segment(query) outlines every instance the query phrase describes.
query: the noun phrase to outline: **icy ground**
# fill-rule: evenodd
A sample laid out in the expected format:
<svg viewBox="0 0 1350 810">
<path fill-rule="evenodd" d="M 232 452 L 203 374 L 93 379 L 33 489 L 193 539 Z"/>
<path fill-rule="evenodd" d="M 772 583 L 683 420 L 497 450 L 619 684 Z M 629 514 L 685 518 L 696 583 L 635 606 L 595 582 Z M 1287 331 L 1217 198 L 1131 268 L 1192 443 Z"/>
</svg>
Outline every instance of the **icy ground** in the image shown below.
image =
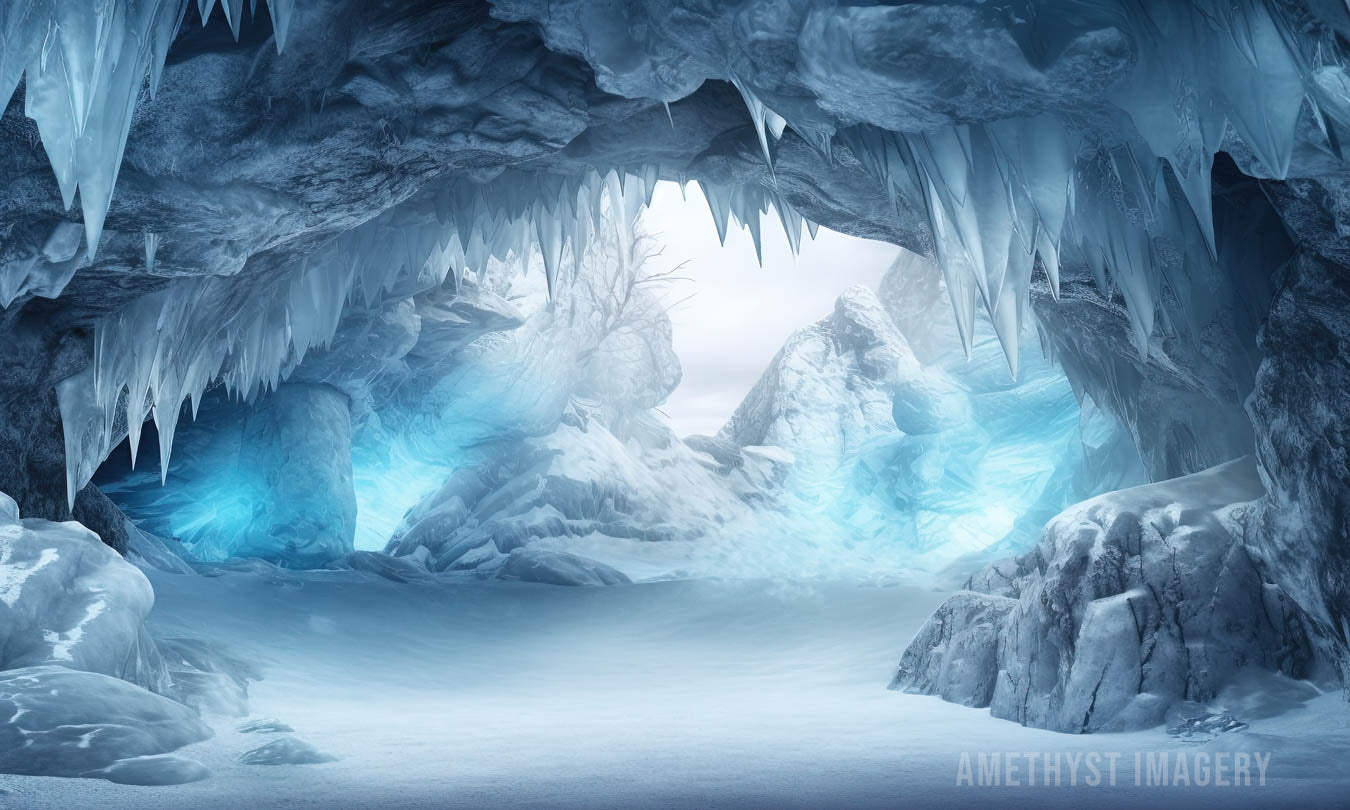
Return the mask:
<svg viewBox="0 0 1350 810">
<path fill-rule="evenodd" d="M 569 588 L 510 582 L 397 584 L 349 571 L 266 575 L 232 572 L 216 578 L 160 574 L 152 577 L 158 599 L 150 622 L 155 635 L 193 635 L 221 642 L 261 664 L 266 678 L 250 687 L 250 719 L 275 719 L 334 762 L 306 765 L 245 765 L 239 756 L 281 735 L 237 732 L 240 719 L 214 719 L 215 737 L 178 751 L 212 769 L 208 780 L 172 787 L 133 787 L 92 779 L 0 776 L 0 806 L 45 808 L 486 807 L 920 807 L 944 804 L 1043 807 L 1149 802 L 1154 805 L 1321 807 L 1343 803 L 1350 787 L 1350 713 L 1338 694 L 1324 694 L 1273 718 L 1245 704 L 1250 729 L 1222 736 L 1209 750 L 1272 751 L 1266 788 L 1134 788 L 1131 762 L 1135 750 L 1203 750 L 1154 730 L 1123 735 L 1066 735 L 1020 727 L 977 710 L 885 689 L 903 647 L 946 594 L 877 584 L 671 581 L 601 588 Z M 955 787 L 962 752 L 1122 752 L 1122 788 Z"/>
</svg>

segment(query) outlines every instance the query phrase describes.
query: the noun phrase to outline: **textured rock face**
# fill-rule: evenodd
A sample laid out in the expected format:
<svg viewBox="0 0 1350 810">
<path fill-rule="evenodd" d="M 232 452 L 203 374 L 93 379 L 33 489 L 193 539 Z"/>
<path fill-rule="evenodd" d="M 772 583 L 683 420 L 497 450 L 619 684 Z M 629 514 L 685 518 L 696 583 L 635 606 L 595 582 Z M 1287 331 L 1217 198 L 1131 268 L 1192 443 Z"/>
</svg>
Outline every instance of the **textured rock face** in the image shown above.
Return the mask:
<svg viewBox="0 0 1350 810">
<path fill-rule="evenodd" d="M 43 665 L 54 665 L 123 679 L 156 691 L 167 691 L 168 678 L 164 662 L 142 624 L 153 604 L 153 590 L 143 574 L 77 523 L 53 523 L 39 519 L 21 520 L 13 501 L 0 492 L 0 670 Z"/>
<path fill-rule="evenodd" d="M 11 309 L 0 319 L 0 330 L 6 336 L 0 340 L 0 441 L 0 492 L 10 493 L 25 515 L 59 521 L 77 520 L 100 536 L 107 545 L 125 552 L 127 537 L 121 513 L 93 486 L 86 486 L 77 494 L 73 510 L 68 508 L 64 492 L 65 458 L 61 425 L 52 383 L 82 370 L 88 363 L 87 338 L 80 334 L 59 335 L 40 317 L 25 316 Z"/>
<path fill-rule="evenodd" d="M 1350 536 L 1350 441 L 1343 406 L 1350 401 L 1350 272 L 1319 257 L 1303 253 L 1284 270 L 1280 291 L 1259 340 L 1267 356 L 1257 373 L 1256 388 L 1248 403 L 1256 430 L 1258 459 L 1270 494 L 1262 505 L 1259 528 L 1247 541 L 1266 572 L 1322 626 L 1326 634 L 1350 647 Z"/>
<path fill-rule="evenodd" d="M 998 674 L 998 637 L 1004 622 L 1016 605 L 1015 600 L 1005 596 L 963 591 L 941 605 L 905 651 L 890 688 L 938 696 L 947 701 L 974 707 L 988 706 L 993 696 Z"/>
<path fill-rule="evenodd" d="M 1264 492 L 1253 459 L 1245 458 L 1190 476 L 1103 495 L 1071 508 L 1049 523 L 1038 550 L 976 581 L 996 584 L 1001 595 L 958 594 L 938 611 L 907 650 L 893 687 L 935 694 L 969 705 L 988 705 L 995 716 L 1042 728 L 1074 733 L 1139 728 L 1162 722 L 1164 712 L 1176 701 L 1208 701 L 1244 667 L 1255 666 L 1303 677 L 1316 673 L 1317 661 L 1304 614 L 1280 588 L 1265 581 L 1243 545 Z"/>
</svg>

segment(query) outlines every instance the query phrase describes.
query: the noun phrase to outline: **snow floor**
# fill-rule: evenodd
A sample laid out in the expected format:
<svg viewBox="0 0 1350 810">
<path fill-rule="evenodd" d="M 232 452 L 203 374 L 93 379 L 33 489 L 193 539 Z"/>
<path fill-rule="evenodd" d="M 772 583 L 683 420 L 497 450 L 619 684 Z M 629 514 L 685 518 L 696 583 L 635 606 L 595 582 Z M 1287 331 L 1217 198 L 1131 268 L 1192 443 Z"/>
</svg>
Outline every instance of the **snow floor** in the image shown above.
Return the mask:
<svg viewBox="0 0 1350 810">
<path fill-rule="evenodd" d="M 216 640 L 261 664 L 266 678 L 250 687 L 250 718 L 273 718 L 293 727 L 296 736 L 337 761 L 307 765 L 245 765 L 238 757 L 277 735 L 235 731 L 242 719 L 213 719 L 216 737 L 177 752 L 206 764 L 213 773 L 206 781 L 170 787 L 134 787 L 97 780 L 0 776 L 0 808 L 198 808 L 663 807 L 1081 807 L 1135 805 L 1319 807 L 1350 804 L 1350 706 L 1328 693 L 1202 747 L 1178 742 L 1159 729 L 1124 735 L 1071 736 L 1024 728 L 935 698 L 897 694 L 885 688 L 905 644 L 945 595 L 900 585 L 689 580 L 599 588 L 573 588 L 510 582 L 394 583 L 351 572 L 269 575 L 230 573 L 216 578 L 157 575 L 152 629 L 159 635 L 190 635 Z M 960 754 L 1006 752 L 1122 752 L 1117 786 L 1032 787 L 956 785 Z M 1269 778 L 1264 787 L 1135 787 L 1133 751 L 1270 751 Z"/>
</svg>

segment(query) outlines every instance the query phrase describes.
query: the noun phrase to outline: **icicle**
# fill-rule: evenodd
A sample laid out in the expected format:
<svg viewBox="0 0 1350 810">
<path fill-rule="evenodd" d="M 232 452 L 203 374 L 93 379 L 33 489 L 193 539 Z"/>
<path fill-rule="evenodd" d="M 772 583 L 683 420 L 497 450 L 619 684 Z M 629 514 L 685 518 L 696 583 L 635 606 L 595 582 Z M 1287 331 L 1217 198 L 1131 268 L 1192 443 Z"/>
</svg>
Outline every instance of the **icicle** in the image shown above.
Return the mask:
<svg viewBox="0 0 1350 810">
<path fill-rule="evenodd" d="M 180 16 L 182 6 L 170 0 L 148 0 L 142 4 L 107 3 L 94 10 L 80 3 L 57 3 L 48 7 L 50 15 L 46 45 L 27 66 L 26 114 L 36 122 L 67 209 L 72 206 L 78 188 L 84 217 L 88 258 L 95 256 L 118 173 L 135 105 L 147 74 L 155 75 Z"/>
<path fill-rule="evenodd" d="M 230 27 L 235 40 L 238 41 L 243 14 L 243 0 L 219 0 L 221 6 L 225 13 L 227 21 Z"/>
<path fill-rule="evenodd" d="M 622 261 L 626 267 L 634 260 L 631 254 L 632 236 L 632 222 L 626 215 L 628 208 L 625 198 L 623 178 L 617 172 L 611 171 L 606 176 L 606 185 L 609 196 L 611 216 L 618 235 L 618 242 Z"/>
<path fill-rule="evenodd" d="M 532 241 L 540 241 L 551 293 L 557 291 L 560 258 L 567 249 L 577 258 L 591 239 L 593 214 L 607 187 L 616 228 L 629 233 L 644 202 L 641 193 L 623 194 L 620 176 L 591 174 L 580 180 L 541 176 L 513 176 L 488 186 L 460 184 L 402 205 L 332 240 L 271 286 L 241 298 L 235 277 L 199 276 L 177 279 L 163 289 L 138 299 L 94 326 L 94 356 L 90 375 L 71 379 L 61 393 L 68 440 L 67 472 L 70 491 L 78 491 L 107 452 L 122 391 L 126 391 L 126 417 L 134 460 L 147 404 L 160 432 L 161 479 L 166 477 L 179 415 L 186 400 L 195 414 L 207 385 L 220 378 L 230 396 L 246 402 L 275 389 L 310 349 L 329 343 L 357 286 L 372 307 L 404 277 L 421 283 L 444 281 L 449 267 L 459 285 L 466 266 L 481 271 L 491 257 L 529 263 Z M 50 240 L 44 255 L 54 259 L 78 253 L 80 225 L 66 222 Z M 146 232 L 147 268 L 153 268 L 158 241 L 154 232 Z"/>
<path fill-rule="evenodd" d="M 802 216 L 779 195 L 775 195 L 772 204 L 778 215 L 792 253 L 794 257 L 800 255 L 802 220 Z"/>
<path fill-rule="evenodd" d="M 701 181 L 698 181 L 716 226 L 720 244 L 725 246 L 725 242 L 730 213 L 731 194 L 723 192 L 715 186 L 710 185 Z"/>
<path fill-rule="evenodd" d="M 555 294 L 558 270 L 562 251 L 562 221 L 557 217 L 542 211 L 535 214 L 535 223 L 540 247 L 544 262 L 547 286 L 551 298 Z"/>
<path fill-rule="evenodd" d="M 748 213 L 742 221 L 750 232 L 753 242 L 759 267 L 763 268 L 763 258 L 761 228 L 762 222 L 758 211 Z"/>
<path fill-rule="evenodd" d="M 145 248 L 146 270 L 147 275 L 154 275 L 156 267 L 156 258 L 159 242 L 159 235 L 153 232 L 147 231 L 144 235 Z"/>
<path fill-rule="evenodd" d="M 95 399 L 94 370 L 92 366 L 55 384 L 62 422 L 66 460 L 67 509 L 73 509 L 76 495 L 91 479 L 108 452 L 109 437 L 105 427 L 104 412 Z"/>
<path fill-rule="evenodd" d="M 294 8 L 295 0 L 268 0 L 269 10 L 273 25 L 277 51 L 282 54 L 286 43 L 292 15 Z"/>
<path fill-rule="evenodd" d="M 644 165 L 642 177 L 643 181 L 645 205 L 650 206 L 660 175 L 660 167 L 655 164 Z"/>
<path fill-rule="evenodd" d="M 740 92 L 746 104 L 752 119 L 766 163 L 772 172 L 772 160 L 767 136 L 772 133 L 776 139 L 780 137 L 786 122 L 773 111 L 768 109 L 749 87 L 733 76 L 731 81 Z"/>
</svg>

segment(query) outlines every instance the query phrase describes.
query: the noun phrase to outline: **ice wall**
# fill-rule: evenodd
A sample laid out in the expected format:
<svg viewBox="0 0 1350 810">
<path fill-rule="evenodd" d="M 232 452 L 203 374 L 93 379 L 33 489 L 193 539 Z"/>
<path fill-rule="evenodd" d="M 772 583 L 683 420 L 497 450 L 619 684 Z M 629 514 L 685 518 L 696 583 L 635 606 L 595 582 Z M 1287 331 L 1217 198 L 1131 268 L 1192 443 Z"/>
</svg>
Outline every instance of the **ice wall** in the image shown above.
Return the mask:
<svg viewBox="0 0 1350 810">
<path fill-rule="evenodd" d="M 95 483 L 137 522 L 138 528 L 178 544 L 191 559 L 215 562 L 236 557 L 260 558 L 288 567 L 315 567 L 340 558 L 353 549 L 357 508 L 352 475 L 351 423 L 347 397 L 330 386 L 288 382 L 250 406 L 230 402 L 217 392 L 208 395 L 199 415 L 180 439 L 188 453 L 164 483 L 153 469 L 134 470 L 121 461 L 101 467 Z"/>
</svg>

